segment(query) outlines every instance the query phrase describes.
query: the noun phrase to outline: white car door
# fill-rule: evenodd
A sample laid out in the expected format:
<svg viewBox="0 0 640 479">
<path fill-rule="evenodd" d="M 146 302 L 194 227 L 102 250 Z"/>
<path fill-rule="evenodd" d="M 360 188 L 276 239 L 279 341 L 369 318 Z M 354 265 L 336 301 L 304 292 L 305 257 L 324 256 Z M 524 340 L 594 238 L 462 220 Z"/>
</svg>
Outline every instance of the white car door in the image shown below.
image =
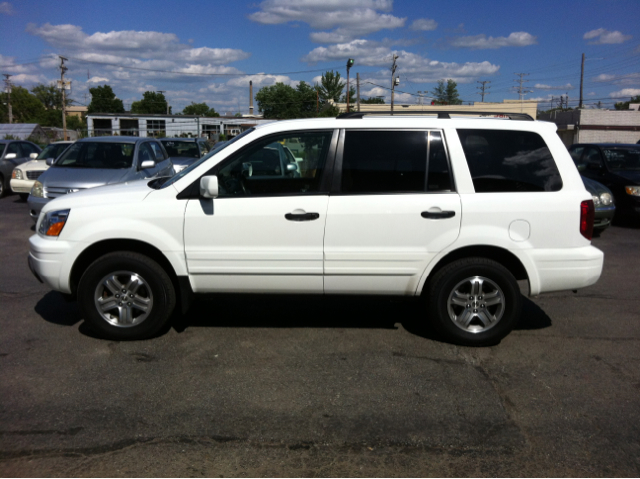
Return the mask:
<svg viewBox="0 0 640 479">
<path fill-rule="evenodd" d="M 415 294 L 422 273 L 436 254 L 455 241 L 459 234 L 461 217 L 461 202 L 454 185 L 441 131 L 411 130 L 346 130 L 341 137 L 335 165 L 338 174 L 334 180 L 338 187 L 333 189 L 329 200 L 325 238 L 325 292 L 356 294 Z"/>
<path fill-rule="evenodd" d="M 323 242 L 328 200 L 328 170 L 334 157 L 338 134 L 331 130 L 306 132 L 289 132 L 257 140 L 218 165 L 208 174 L 217 174 L 220 195 L 214 199 L 189 199 L 186 209 L 184 233 L 186 257 L 191 283 L 196 292 L 278 292 L 323 293 Z M 278 146 L 294 137 L 305 146 L 305 161 L 301 164 L 281 162 Z"/>
</svg>

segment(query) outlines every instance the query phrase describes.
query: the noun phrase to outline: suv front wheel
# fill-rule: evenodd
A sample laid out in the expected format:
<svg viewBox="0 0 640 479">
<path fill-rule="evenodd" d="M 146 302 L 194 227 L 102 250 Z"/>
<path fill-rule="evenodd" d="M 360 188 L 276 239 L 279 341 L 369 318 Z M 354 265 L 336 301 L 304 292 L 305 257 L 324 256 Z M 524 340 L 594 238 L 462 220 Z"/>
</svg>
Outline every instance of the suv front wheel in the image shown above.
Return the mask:
<svg viewBox="0 0 640 479">
<path fill-rule="evenodd" d="M 78 302 L 84 318 L 91 327 L 103 337 L 118 340 L 142 339 L 152 336 L 162 329 L 168 321 L 176 303 L 175 291 L 170 278 L 162 267 L 146 256 L 134 252 L 121 251 L 107 254 L 99 258 L 90 265 L 81 278 L 78 289 Z"/>
<path fill-rule="evenodd" d="M 512 330 L 520 315 L 522 299 L 517 282 L 512 274 L 499 263 L 485 258 L 465 258 L 453 262 L 437 272 L 429 283 L 427 295 L 429 317 L 445 338 L 457 344 L 475 346 L 496 344 Z"/>
</svg>

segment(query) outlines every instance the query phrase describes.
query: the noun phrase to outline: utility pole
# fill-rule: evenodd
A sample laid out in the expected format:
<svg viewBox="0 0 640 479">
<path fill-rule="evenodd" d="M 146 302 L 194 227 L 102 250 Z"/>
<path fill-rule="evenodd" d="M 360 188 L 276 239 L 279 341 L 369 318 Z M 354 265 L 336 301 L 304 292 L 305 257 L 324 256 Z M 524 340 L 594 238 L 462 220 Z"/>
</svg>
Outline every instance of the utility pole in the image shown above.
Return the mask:
<svg viewBox="0 0 640 479">
<path fill-rule="evenodd" d="M 419 98 L 418 97 L 419 105 L 423 106 L 423 94 L 427 92 L 421 91 L 417 91 Z"/>
<path fill-rule="evenodd" d="M 7 107 L 8 105 L 8 121 L 10 125 L 12 122 L 12 115 L 11 94 L 11 86 L 10 77 L 14 75 L 8 74 L 2 74 L 5 78 L 6 91 L 8 96 Z"/>
<path fill-rule="evenodd" d="M 580 90 L 579 109 L 583 109 L 583 87 L 584 71 L 585 55 L 583 52 L 582 56 L 581 69 Z"/>
<path fill-rule="evenodd" d="M 476 94 L 480 94 L 482 99 L 481 101 L 484 103 L 484 98 L 485 94 L 490 94 L 484 90 L 491 88 L 486 86 L 486 84 L 491 83 L 490 81 L 477 81 L 477 83 L 481 84 L 481 87 L 478 87 L 476 88 L 482 91 Z"/>
<path fill-rule="evenodd" d="M 347 107 L 346 109 L 348 114 L 350 111 L 349 101 L 350 99 L 350 90 L 349 75 L 350 69 L 353 65 L 354 64 L 354 60 L 350 58 L 349 58 L 346 65 L 347 71 L 347 84 L 346 101 Z"/>
<path fill-rule="evenodd" d="M 396 61 L 399 55 L 393 54 L 393 61 L 391 69 L 392 74 L 391 79 L 392 77 L 391 86 L 391 115 L 393 115 L 394 109 L 394 91 L 396 84 L 399 84 L 399 78 L 395 77 L 395 72 L 397 68 Z"/>
<path fill-rule="evenodd" d="M 523 83 L 528 81 L 530 80 L 524 80 L 524 78 L 522 77 L 529 75 L 528 73 L 514 73 L 520 77 L 519 80 L 513 80 L 519 83 L 519 85 L 517 89 L 517 91 L 519 95 L 521 104 L 521 113 L 523 110 L 523 99 L 525 94 L 533 91 L 531 90 L 527 90 L 523 88 Z"/>
<path fill-rule="evenodd" d="M 319 113 L 319 92 L 316 88 L 316 110 L 317 116 Z"/>
<path fill-rule="evenodd" d="M 357 111 L 360 112 L 360 82 L 359 73 L 357 73 L 356 82 L 357 80 L 357 95 L 356 100 L 357 98 Z"/>
<path fill-rule="evenodd" d="M 63 133 L 63 137 L 66 142 L 67 140 L 66 115 L 66 93 L 65 95 L 66 88 L 66 84 L 64 79 L 64 75 L 68 68 L 64 65 L 64 61 L 68 59 L 59 55 L 59 57 L 61 62 L 60 66 L 61 74 L 60 86 L 62 93 L 62 111 Z"/>
</svg>

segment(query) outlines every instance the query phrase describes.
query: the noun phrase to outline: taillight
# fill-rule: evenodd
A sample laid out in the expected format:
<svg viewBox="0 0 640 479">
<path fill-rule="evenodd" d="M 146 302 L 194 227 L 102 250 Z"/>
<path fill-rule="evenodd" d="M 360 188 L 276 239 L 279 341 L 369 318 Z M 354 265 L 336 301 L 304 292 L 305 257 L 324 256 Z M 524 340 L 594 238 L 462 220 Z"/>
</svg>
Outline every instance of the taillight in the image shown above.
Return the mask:
<svg viewBox="0 0 640 479">
<path fill-rule="evenodd" d="M 586 239 L 591 240 L 592 238 L 595 213 L 595 209 L 593 200 L 586 200 L 581 202 L 580 228 L 580 232 Z"/>
</svg>

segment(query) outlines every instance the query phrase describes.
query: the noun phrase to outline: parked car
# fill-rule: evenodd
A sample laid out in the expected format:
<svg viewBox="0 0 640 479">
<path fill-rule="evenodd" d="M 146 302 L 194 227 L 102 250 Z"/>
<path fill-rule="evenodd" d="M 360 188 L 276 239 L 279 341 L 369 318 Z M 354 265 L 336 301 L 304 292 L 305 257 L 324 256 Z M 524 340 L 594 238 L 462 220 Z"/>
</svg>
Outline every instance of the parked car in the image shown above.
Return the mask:
<svg viewBox="0 0 640 479">
<path fill-rule="evenodd" d="M 25 201 L 26 201 L 36 179 L 49 167 L 46 163 L 47 159 L 55 160 L 73 141 L 59 141 L 47 145 L 38 155 L 35 159 L 26 162 L 14 168 L 11 177 L 10 183 L 12 191 L 17 194 Z"/>
<path fill-rule="evenodd" d="M 187 167 L 210 151 L 210 148 L 206 140 L 202 138 L 162 138 L 160 140 L 171 160 L 175 173 L 179 172 Z"/>
<path fill-rule="evenodd" d="M 613 194 L 616 204 L 616 214 L 629 216 L 640 217 L 640 146 L 633 144 L 594 143 L 590 144 L 575 144 L 568 148 L 578 169 L 583 176 L 599 182 L 606 186 Z"/>
<path fill-rule="evenodd" d="M 41 148 L 32 142 L 19 140 L 0 140 L 0 198 L 3 197 L 11 191 L 10 180 L 15 167 L 37 157 L 41 150 Z"/>
<path fill-rule="evenodd" d="M 423 297 L 417 322 L 432 322 L 449 341 L 470 345 L 495 344 L 518 323 L 522 301 L 518 280 L 527 281 L 529 294 L 578 289 L 594 284 L 601 275 L 604 253 L 591 245 L 595 206 L 552 123 L 534 121 L 529 115 L 506 113 L 504 118 L 460 118 L 441 111 L 438 118 L 350 112 L 337 118 L 282 121 L 253 127 L 172 177 L 128 182 L 60 197 L 44 206 L 30 242 L 29 264 L 37 278 L 51 288 L 76 298 L 87 324 L 103 337 L 122 339 L 150 338 L 166 325 L 177 303 L 185 312 L 194 293 L 366 294 Z M 264 158 L 273 158 L 273 144 L 287 144 L 293 137 L 302 145 L 305 156 L 298 175 L 264 174 Z"/>
<path fill-rule="evenodd" d="M 171 176 L 173 172 L 172 164 L 160 142 L 152 138 L 118 136 L 109 137 L 86 138 L 77 141 L 66 150 L 55 162 L 50 161 L 51 167 L 36 180 L 28 198 L 28 203 L 31 217 L 36 222 L 43 207 L 54 198 L 94 187 L 160 176 Z"/>
<path fill-rule="evenodd" d="M 605 186 L 600 183 L 586 177 L 582 176 L 582 180 L 587 190 L 592 196 L 595 208 L 594 225 L 594 235 L 599 235 L 612 223 L 615 213 L 615 204 L 613 196 L 610 190 Z"/>
</svg>

